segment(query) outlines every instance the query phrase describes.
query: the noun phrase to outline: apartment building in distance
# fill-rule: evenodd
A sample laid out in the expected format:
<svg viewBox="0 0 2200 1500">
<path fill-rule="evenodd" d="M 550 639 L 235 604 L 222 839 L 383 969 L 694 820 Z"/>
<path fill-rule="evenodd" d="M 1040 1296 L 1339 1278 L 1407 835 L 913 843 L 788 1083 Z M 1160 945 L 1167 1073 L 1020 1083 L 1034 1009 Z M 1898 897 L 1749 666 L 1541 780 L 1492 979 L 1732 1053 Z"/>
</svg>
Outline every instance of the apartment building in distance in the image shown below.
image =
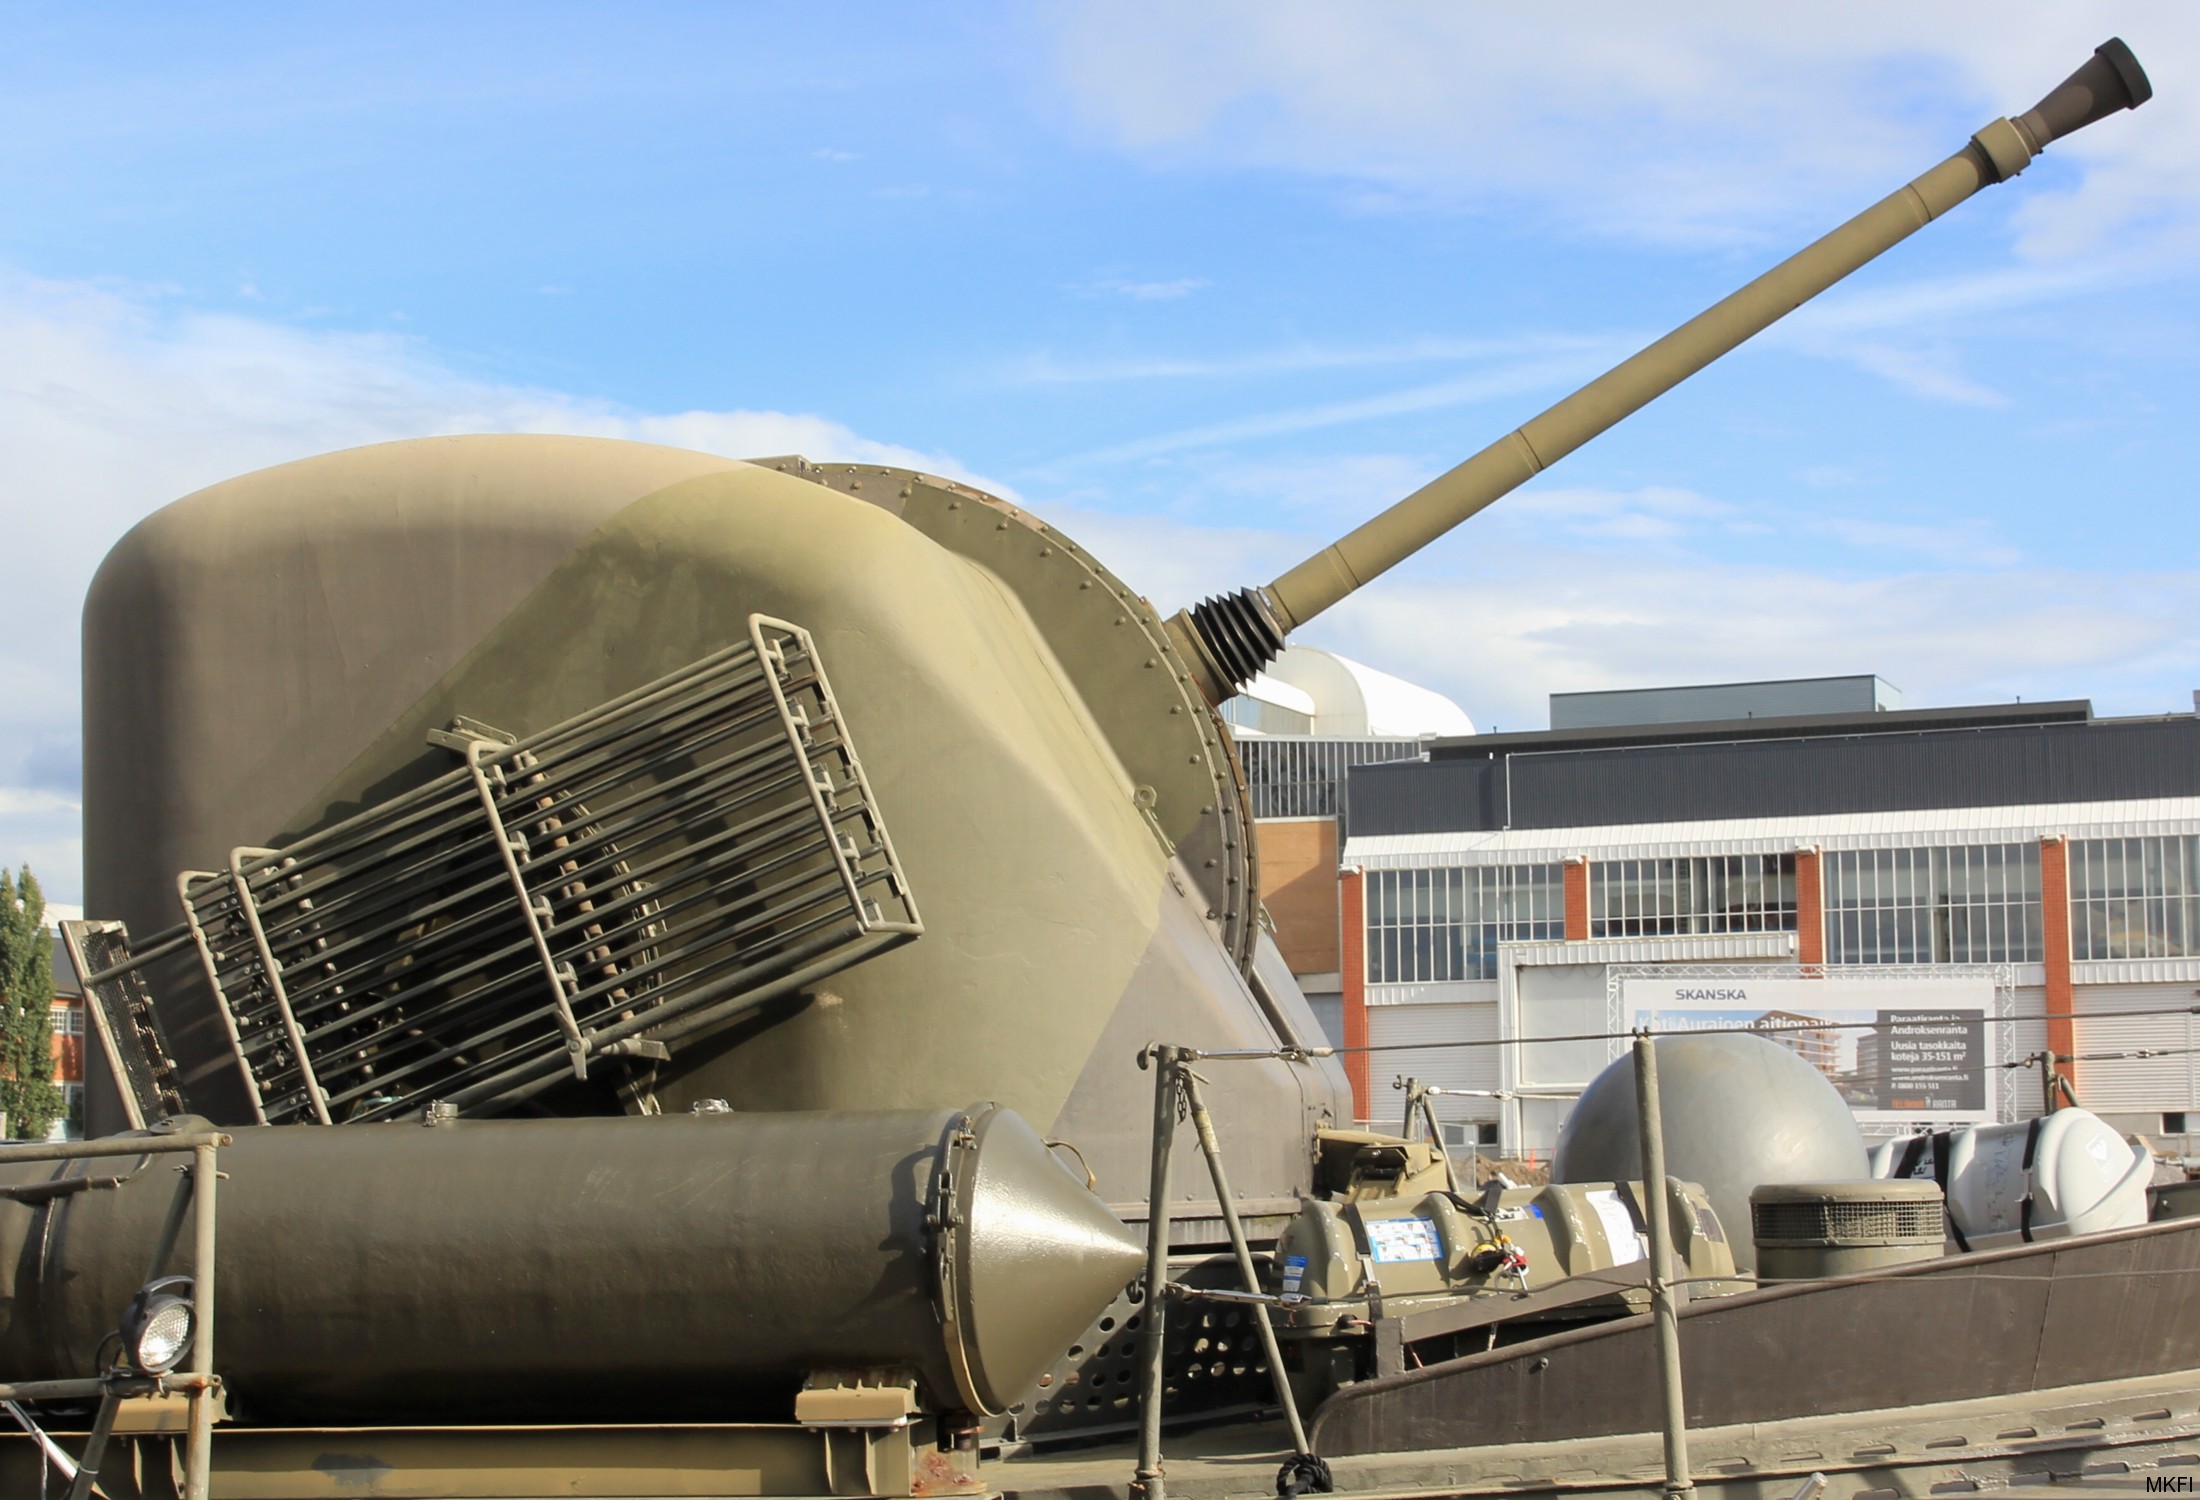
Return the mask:
<svg viewBox="0 0 2200 1500">
<path fill-rule="evenodd" d="M 85 1069 L 88 1028 L 83 994 L 75 971 L 57 934 L 53 944 L 53 993 L 51 1019 L 55 1065 L 54 1080 L 63 1093 L 64 1113 L 50 1133 L 51 1139 L 74 1139 L 82 1137 L 85 1102 Z"/>
</svg>

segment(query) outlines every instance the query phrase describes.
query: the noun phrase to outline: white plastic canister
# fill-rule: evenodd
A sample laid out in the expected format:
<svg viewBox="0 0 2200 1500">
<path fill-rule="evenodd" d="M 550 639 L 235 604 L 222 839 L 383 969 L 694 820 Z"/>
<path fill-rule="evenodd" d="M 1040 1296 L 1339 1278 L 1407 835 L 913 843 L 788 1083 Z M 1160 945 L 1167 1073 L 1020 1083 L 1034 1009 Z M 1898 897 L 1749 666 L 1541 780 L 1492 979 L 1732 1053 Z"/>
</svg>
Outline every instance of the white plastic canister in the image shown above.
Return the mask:
<svg viewBox="0 0 2200 1500">
<path fill-rule="evenodd" d="M 1937 1179 L 1946 1194 L 1950 1251 L 1979 1250 L 2140 1225 L 2148 1221 L 2147 1187 L 2153 1175 L 2152 1154 L 2085 1109 L 2069 1108 L 2027 1122 L 1976 1126 L 1886 1142 L 1870 1153 L 1874 1176 Z"/>
</svg>

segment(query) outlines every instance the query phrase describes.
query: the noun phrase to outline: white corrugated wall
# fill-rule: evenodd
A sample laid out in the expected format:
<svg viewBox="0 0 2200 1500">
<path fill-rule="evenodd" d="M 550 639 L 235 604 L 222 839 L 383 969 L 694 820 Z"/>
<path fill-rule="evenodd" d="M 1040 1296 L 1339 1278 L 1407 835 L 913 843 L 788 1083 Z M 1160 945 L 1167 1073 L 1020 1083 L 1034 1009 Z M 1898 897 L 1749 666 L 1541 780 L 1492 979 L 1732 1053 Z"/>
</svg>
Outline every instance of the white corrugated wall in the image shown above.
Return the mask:
<svg viewBox="0 0 2200 1500">
<path fill-rule="evenodd" d="M 1410 1076 L 1443 1088 L 1494 1090 L 1499 1087 L 1498 1050 L 1495 1046 L 1440 1047 L 1427 1044 L 1467 1040 L 1494 1041 L 1498 1035 L 1497 1005 L 1492 1002 L 1393 1006 L 1368 1009 L 1369 1043 L 1377 1047 L 1401 1046 L 1407 1050 L 1376 1052 L 1369 1056 L 1369 1073 L 1376 1123 L 1393 1130 L 1401 1117 L 1404 1095 L 1392 1087 L 1393 1079 Z M 1499 1102 L 1490 1098 L 1434 1099 L 1439 1119 L 1493 1121 L 1499 1117 Z"/>
<path fill-rule="evenodd" d="M 2161 1049 L 2169 1056 L 2078 1062 L 2076 1096 L 2084 1107 L 2098 1114 L 2150 1114 L 2200 1110 L 2200 1059 L 2191 1050 L 2200 1046 L 2200 1019 L 2184 1009 L 2194 1004 L 2193 987 L 2189 982 L 2077 986 L 2074 993 L 2076 1044 L 2079 1054 Z M 2182 1013 L 2150 1016 L 2128 1013 L 2169 1009 Z M 2037 1074 L 2027 1075 L 2036 1086 Z"/>
<path fill-rule="evenodd" d="M 2006 1029 L 2010 1032 L 2008 1055 L 2011 1062 L 2045 1051 L 2046 1043 L 2046 993 L 2044 985 L 2020 985 L 2014 988 L 2012 1012 L 2015 1019 Z M 2036 1067 L 2012 1067 L 2004 1071 L 2001 1087 L 2014 1102 L 2014 1117 L 2027 1118 L 2041 1113 L 2045 1106 L 2041 1070 Z M 1989 1058 L 1998 1064 L 2001 1054 L 1998 1045 L 1989 1045 Z"/>
</svg>

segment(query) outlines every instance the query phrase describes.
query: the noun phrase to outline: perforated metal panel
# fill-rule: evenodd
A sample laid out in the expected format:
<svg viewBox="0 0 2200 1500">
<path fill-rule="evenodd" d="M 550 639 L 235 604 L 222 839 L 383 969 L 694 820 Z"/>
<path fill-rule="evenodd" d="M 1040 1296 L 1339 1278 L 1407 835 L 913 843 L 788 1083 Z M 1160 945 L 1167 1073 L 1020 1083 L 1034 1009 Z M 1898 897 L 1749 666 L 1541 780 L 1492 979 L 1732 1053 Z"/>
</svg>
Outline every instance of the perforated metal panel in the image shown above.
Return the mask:
<svg viewBox="0 0 2200 1500">
<path fill-rule="evenodd" d="M 1038 1442 L 1133 1431 L 1139 1419 L 1139 1373 L 1146 1308 L 1141 1284 L 1120 1293 L 1001 1425 L 1003 1436 Z M 1272 1377 L 1248 1309 L 1195 1300 L 1173 1301 L 1168 1310 L 1164 1349 L 1164 1412 L 1169 1425 L 1184 1425 L 1261 1411 L 1274 1405 Z M 1242 1280 L 1230 1256 L 1177 1262 L 1170 1279 L 1187 1286 L 1242 1288 Z"/>
</svg>

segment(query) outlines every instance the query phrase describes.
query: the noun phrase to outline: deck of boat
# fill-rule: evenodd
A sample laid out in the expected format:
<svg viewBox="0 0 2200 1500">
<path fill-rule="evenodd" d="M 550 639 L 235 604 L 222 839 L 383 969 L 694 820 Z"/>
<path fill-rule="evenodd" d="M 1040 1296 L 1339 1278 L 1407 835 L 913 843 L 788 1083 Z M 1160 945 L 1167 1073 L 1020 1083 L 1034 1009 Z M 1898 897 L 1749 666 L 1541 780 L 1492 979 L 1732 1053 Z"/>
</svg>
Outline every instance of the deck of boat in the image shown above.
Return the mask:
<svg viewBox="0 0 2200 1500">
<path fill-rule="evenodd" d="M 2062 1494 L 2141 1492 L 2146 1475 L 2187 1476 L 2200 1487 L 2200 1370 L 2004 1397 L 1701 1429 L 1688 1434 L 1697 1489 L 1736 1500 L 1789 1500 L 1814 1472 L 1827 1476 L 1826 1497 L 1951 1495 L 2052 1484 Z M 1544 1493 L 1658 1495 L 1664 1480 L 1662 1440 L 1656 1432 L 1577 1440 L 1332 1459 L 1339 1493 L 1387 1499 Z M 1280 1422 L 1188 1433 L 1165 1444 L 1164 1478 L 1170 1500 L 1269 1500 L 1289 1444 Z M 1135 1446 L 1121 1445 L 1013 1455 L 985 1466 L 983 1475 L 1009 1500 L 1129 1500 Z"/>
</svg>

